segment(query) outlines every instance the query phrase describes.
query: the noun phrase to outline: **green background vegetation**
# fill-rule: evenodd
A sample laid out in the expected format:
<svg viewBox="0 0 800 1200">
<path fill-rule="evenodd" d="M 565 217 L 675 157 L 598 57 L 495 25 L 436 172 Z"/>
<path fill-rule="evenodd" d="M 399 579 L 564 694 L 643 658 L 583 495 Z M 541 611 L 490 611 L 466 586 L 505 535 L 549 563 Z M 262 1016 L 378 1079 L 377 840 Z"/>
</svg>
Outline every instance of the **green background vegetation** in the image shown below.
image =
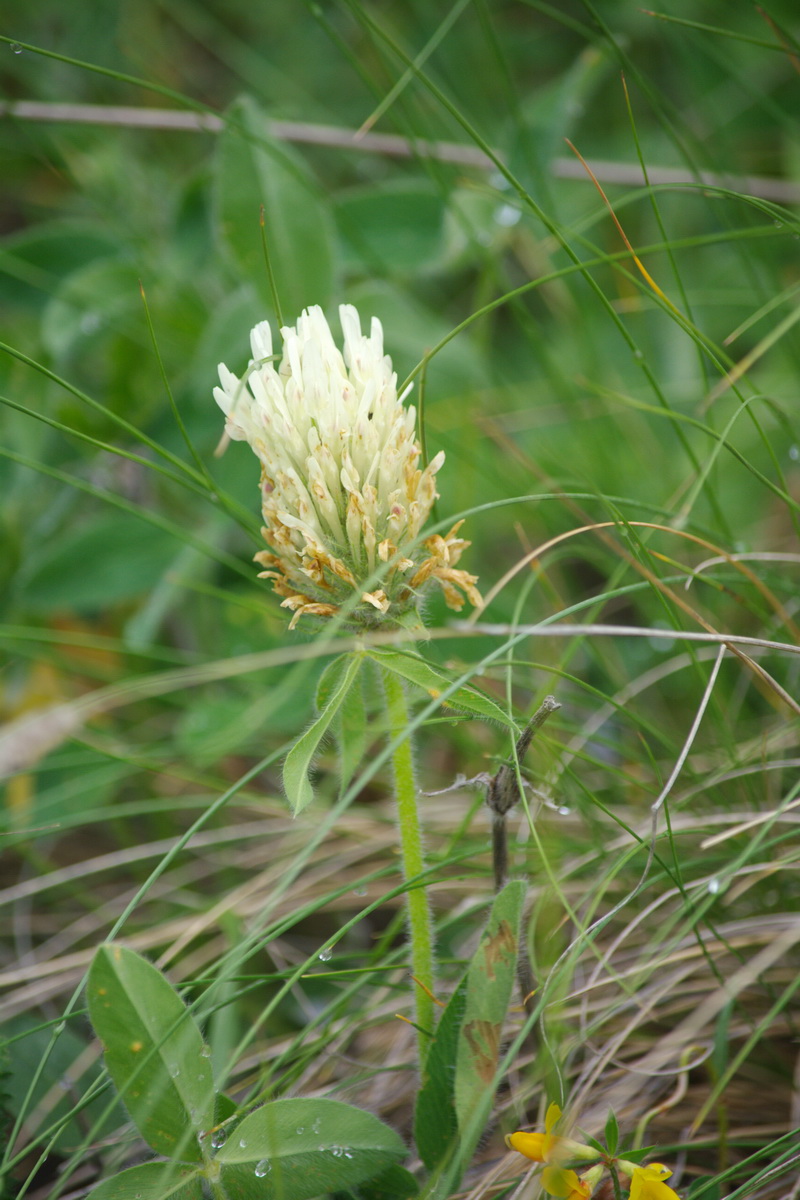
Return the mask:
<svg viewBox="0 0 800 1200">
<path fill-rule="evenodd" d="M 529 756 L 531 820 L 514 827 L 513 868 L 531 879 L 528 936 L 534 969 L 547 998 L 539 1049 L 521 1058 L 480 1157 L 496 1162 L 503 1130 L 534 1121 L 541 1099 L 572 1100 L 577 1121 L 598 1135 L 612 1106 L 627 1136 L 639 1126 L 700 1196 L 782 1195 L 796 1175 L 786 1137 L 796 1116 L 797 848 L 797 603 L 800 472 L 797 339 L 800 50 L 796 6 L 667 2 L 656 16 L 621 2 L 327 3 L 39 2 L 6 16 L 0 71 L 6 101 L 55 105 L 46 122 L 6 109 L 0 120 L 0 320 L 0 420 L 0 716 L 30 719 L 38 750 L 17 740 L 4 789 L 3 962 L 8 1112 L 16 1118 L 30 1077 L 98 945 L 113 929 L 205 1000 L 217 1067 L 237 1095 L 334 1094 L 372 1110 L 409 1138 L 414 1037 L 392 1014 L 411 1011 L 396 894 L 399 878 L 377 680 L 367 679 L 367 767 L 347 761 L 343 780 L 333 739 L 318 757 L 315 806 L 292 823 L 278 783 L 285 750 L 312 718 L 315 684 L 326 659 L 310 622 L 294 631 L 249 560 L 259 545 L 257 462 L 240 444 L 215 457 L 223 420 L 211 396 L 218 362 L 243 370 L 251 325 L 274 315 L 258 223 L 261 204 L 285 321 L 309 303 L 379 315 L 401 381 L 421 364 L 427 453 L 446 450 L 436 519 L 467 515 L 465 565 L 485 592 L 543 543 L 587 525 L 616 525 L 563 538 L 518 571 L 467 632 L 435 597 L 427 609 L 430 659 L 481 686 L 521 722 L 549 691 L 563 704 Z M 99 1068 L 80 1001 L 38 1083 L 7 1159 L 6 1194 L 57 1195 L 77 1187 L 130 1160 L 135 1136 L 110 1137 L 125 1115 L 77 1105 Z M 424 799 L 446 997 L 473 951 L 491 891 L 487 822 L 476 791 Z M 416 769 L 425 792 L 494 768 L 511 751 L 508 732 L 440 709 L 421 722 Z M 71 103 L 223 115 L 221 131 L 150 129 L 57 119 Z M 678 637 L 707 630 L 787 644 L 785 650 L 746 647 L 762 672 L 729 652 L 712 676 L 718 646 Z M 651 635 L 515 636 L 515 627 L 544 621 L 647 628 Z M 659 289 L 650 286 L 566 138 L 593 164 L 624 233 Z M 315 125 L 353 132 L 374 116 L 371 132 L 350 146 L 324 144 Z M 430 142 L 492 152 L 496 162 L 452 162 Z M 311 972 L 262 1017 L 286 974 L 307 960 Z M 382 153 L 378 133 L 408 138 L 407 155 Z M 83 715 L 59 736 L 50 705 Z M 615 173 L 643 161 L 650 183 Z M 650 808 L 663 794 L 655 842 Z"/>
</svg>

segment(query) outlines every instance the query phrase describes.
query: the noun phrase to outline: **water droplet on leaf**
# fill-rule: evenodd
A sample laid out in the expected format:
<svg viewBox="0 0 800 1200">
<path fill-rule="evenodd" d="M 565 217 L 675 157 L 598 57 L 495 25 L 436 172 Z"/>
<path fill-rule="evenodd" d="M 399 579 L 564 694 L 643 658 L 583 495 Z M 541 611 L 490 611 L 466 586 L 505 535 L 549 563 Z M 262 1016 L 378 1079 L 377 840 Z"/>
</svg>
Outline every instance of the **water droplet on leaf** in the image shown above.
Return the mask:
<svg viewBox="0 0 800 1200">
<path fill-rule="evenodd" d="M 271 1169 L 271 1165 L 268 1159 L 262 1159 L 255 1165 L 254 1173 L 256 1177 L 262 1178 L 268 1174 Z"/>
</svg>

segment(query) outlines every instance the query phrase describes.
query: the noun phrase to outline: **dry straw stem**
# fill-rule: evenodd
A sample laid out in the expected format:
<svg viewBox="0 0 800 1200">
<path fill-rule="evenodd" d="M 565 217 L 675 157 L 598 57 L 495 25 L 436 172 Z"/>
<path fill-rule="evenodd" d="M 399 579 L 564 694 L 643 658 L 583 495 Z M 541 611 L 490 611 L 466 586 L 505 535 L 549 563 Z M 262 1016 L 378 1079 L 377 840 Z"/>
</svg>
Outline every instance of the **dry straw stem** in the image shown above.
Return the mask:
<svg viewBox="0 0 800 1200">
<path fill-rule="evenodd" d="M 636 527 L 655 529 L 714 550 L 739 571 L 753 584 L 800 642 L 800 632 L 788 613 L 769 589 L 744 565 L 708 541 L 686 531 L 651 522 L 630 521 L 623 523 L 609 521 L 591 523 L 555 536 L 524 555 L 489 591 L 481 608 L 477 608 L 465 622 L 465 626 L 479 627 L 480 618 L 497 594 L 526 566 L 539 560 L 543 554 L 556 545 L 580 534 L 591 532 L 602 534 L 603 530 Z M 619 556 L 707 632 L 717 636 L 717 631 L 696 609 L 631 554 L 615 542 L 609 544 Z M 800 716 L 800 704 L 762 667 L 740 649 L 743 640 L 720 635 L 727 648 L 770 690 L 776 694 L 787 706 Z M 675 630 L 673 637 L 684 637 L 683 633 Z"/>
<path fill-rule="evenodd" d="M 589 1132 L 600 1133 L 611 1102 L 623 1120 L 635 1121 L 673 1087 L 685 1069 L 686 1048 L 712 1045 L 720 1014 L 733 1000 L 740 1003 L 730 1022 L 730 1041 L 744 1046 L 754 1027 L 743 1017 L 749 1011 L 764 1039 L 790 1039 L 785 1013 L 763 1016 L 765 990 L 791 987 L 800 922 L 788 912 L 741 918 L 719 899 L 713 930 L 705 926 L 701 944 L 681 888 L 666 886 L 639 911 L 619 913 L 592 941 L 576 940 L 565 995 L 548 1008 L 564 1031 L 560 1052 L 570 1090 L 580 1101 L 579 1121 Z M 160 958 L 176 981 L 224 968 L 232 948 L 219 923 L 225 915 L 235 920 L 250 948 L 263 943 L 277 969 L 316 959 L 300 931 L 269 932 L 310 905 L 339 925 L 387 893 L 381 879 L 369 880 L 365 897 L 352 892 L 370 873 L 395 863 L 395 835 L 391 803 L 344 812 L 308 860 L 289 893 L 280 893 L 285 866 L 303 853 L 308 828 L 288 818 L 282 802 L 251 793 L 230 809 L 225 829 L 201 831 L 129 916 L 124 932 L 126 943 Z M 49 876 L 28 880 L 1 895 L 22 943 L 41 940 L 34 952 L 0 972 L 5 1017 L 69 995 L 88 965 L 92 946 L 127 904 L 142 874 L 175 844 L 171 838 L 111 855 L 103 854 Z M 397 1113 L 412 1100 L 412 1078 L 380 1070 L 387 1063 L 404 1064 L 412 1055 L 412 1034 L 392 1017 L 405 982 L 394 967 L 379 977 L 369 1019 L 336 1017 L 323 1053 L 307 1068 L 302 1089 L 330 1088 L 332 1080 L 348 1081 L 348 1095 L 379 1112 Z M 579 819 L 548 816 L 562 836 L 559 878 L 567 903 L 576 912 L 619 896 L 626 880 L 606 875 L 607 864 L 622 861 L 633 844 L 629 833 L 588 831 Z M 440 796 L 425 814 L 431 853 L 442 853 L 463 817 L 463 796 Z M 474 906 L 475 878 L 467 875 L 440 880 L 431 890 L 435 910 L 461 921 Z M 238 1088 L 289 1044 L 261 1030 L 257 1042 L 238 1058 L 231 1080 Z M 789 1111 L 790 1081 L 774 1080 L 769 1097 L 750 1104 L 751 1137 Z M 714 817 L 682 808 L 673 814 L 673 836 L 700 843 Z M 175 901 L 201 881 L 206 893 L 225 897 L 207 912 L 176 912 Z M 702 905 L 710 873 L 687 855 L 689 897 Z M 617 816 L 635 830 L 643 824 L 640 803 L 621 798 Z M 684 1127 L 700 1113 L 705 1094 L 694 1089 L 680 1108 Z M 773 859 L 738 869 L 737 881 L 781 865 Z M 382 904 L 382 921 L 401 906 L 399 895 Z M 530 901 L 535 905 L 548 889 L 534 877 Z M 482 826 L 473 859 L 486 854 L 486 830 Z M 743 1108 L 730 1127 L 734 1138 L 746 1122 Z M 654 1119 L 647 1136 L 658 1134 L 669 1113 Z M 363 1083 L 353 1082 L 354 1064 L 371 1074 Z M 88 879 L 84 900 L 74 887 Z M 230 870 L 237 872 L 237 886 L 229 891 Z M 331 897 L 332 876 L 343 889 Z M 510 1033 L 523 1017 L 512 1013 Z M 740 822 L 752 814 L 742 811 L 732 815 Z M 653 1043 L 653 1024 L 662 1032 Z M 672 801 L 680 807 L 687 792 Z M 99 890 L 105 905 L 93 902 Z"/>
<path fill-rule="evenodd" d="M 219 660 L 215 662 L 142 676 L 134 680 L 97 689 L 75 700 L 49 706 L 21 716 L 0 726 L 0 780 L 28 768 L 76 734 L 90 719 L 143 699 L 163 696 L 212 681 L 232 678 L 277 666 L 359 650 L 367 646 L 401 646 L 415 640 L 403 631 L 338 638 Z M 800 656 L 800 646 L 765 638 L 690 630 L 686 631 L 595 623 L 579 624 L 547 620 L 531 625 L 481 622 L 453 621 L 450 627 L 426 631 L 430 640 L 446 640 L 487 635 L 518 640 L 524 637 L 559 638 L 582 637 L 632 637 L 715 645 L 722 643 L 754 667 L 758 675 L 797 711 L 798 705 L 775 680 L 748 655 L 741 655 L 738 647 Z"/>
<path fill-rule="evenodd" d="M 367 646 L 401 646 L 415 639 L 402 631 L 339 638 L 244 655 L 205 664 L 141 676 L 135 680 L 100 688 L 75 700 L 49 706 L 21 716 L 0 727 L 0 779 L 29 768 L 76 733 L 91 719 L 143 699 L 163 696 L 213 681 L 232 678 L 273 667 L 360 650 Z M 512 638 L 633 637 L 716 645 L 722 643 L 742 658 L 797 712 L 798 705 L 775 680 L 737 647 L 800 656 L 800 646 L 775 640 L 713 631 L 674 630 L 598 623 L 575 624 L 548 619 L 533 625 L 454 620 L 449 627 L 426 631 L 429 639 L 446 640 L 487 635 Z M 523 559 L 523 566 L 541 552 L 541 548 Z"/>
<path fill-rule="evenodd" d="M 679 188 L 703 186 L 725 189 L 788 205 L 800 203 L 800 185 L 774 177 L 729 175 L 703 170 L 692 173 L 681 167 L 648 166 L 646 178 L 639 164 L 597 159 L 584 160 L 583 164 L 568 156 L 558 156 L 550 162 L 551 173 L 557 178 L 585 181 L 587 166 L 596 179 L 604 183 L 638 187 L 657 186 Z M 429 158 L 442 162 L 489 171 L 494 170 L 495 162 L 479 148 L 459 143 L 407 138 L 399 135 L 368 133 L 360 135 L 358 130 L 303 122 L 269 121 L 265 131 L 275 139 L 297 144 L 309 144 L 398 158 Z M 0 116 L 23 121 L 86 124 L 183 132 L 220 132 L 225 126 L 225 119 L 215 114 L 132 106 L 112 106 L 19 100 L 0 102 Z"/>
</svg>

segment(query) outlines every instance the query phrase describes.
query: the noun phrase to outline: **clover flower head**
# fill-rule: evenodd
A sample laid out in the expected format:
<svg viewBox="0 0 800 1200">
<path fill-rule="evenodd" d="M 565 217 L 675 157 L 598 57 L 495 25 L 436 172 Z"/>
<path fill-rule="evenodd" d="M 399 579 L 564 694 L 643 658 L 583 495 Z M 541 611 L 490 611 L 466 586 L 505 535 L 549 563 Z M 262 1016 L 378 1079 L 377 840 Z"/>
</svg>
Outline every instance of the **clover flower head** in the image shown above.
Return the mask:
<svg viewBox="0 0 800 1200">
<path fill-rule="evenodd" d="M 469 543 L 458 536 L 460 521 L 444 536 L 417 537 L 436 499 L 435 477 L 445 459 L 442 451 L 420 470 L 421 446 L 415 434 L 415 408 L 403 404 L 390 358 L 384 354 L 382 324 L 373 317 L 369 335 L 362 334 L 359 316 L 354 306 L 342 305 L 339 311 L 345 346 L 341 353 L 319 306 L 305 309 L 296 325 L 280 329 L 284 349 L 277 365 L 269 322 L 260 322 L 251 332 L 252 360 L 240 379 L 221 363 L 215 398 L 226 417 L 226 433 L 234 440 L 246 440 L 261 462 L 262 533 L 271 549 L 254 556 L 285 606 L 293 611 L 291 629 L 303 615 L 332 616 L 345 604 L 353 623 L 371 626 L 387 616 L 398 617 L 415 607 L 423 590 L 435 580 L 451 608 L 461 609 L 465 596 L 474 606 L 481 603 L 474 576 L 455 566 Z"/>
<path fill-rule="evenodd" d="M 545 1119 L 545 1133 L 518 1131 L 506 1136 L 505 1140 L 508 1147 L 515 1150 L 535 1162 L 551 1164 L 557 1164 L 575 1159 L 586 1160 L 598 1158 L 598 1152 L 590 1146 L 552 1133 L 561 1116 L 561 1108 L 554 1102 L 548 1106 Z"/>
<path fill-rule="evenodd" d="M 680 1200 L 678 1194 L 663 1181 L 672 1175 L 672 1171 L 663 1164 L 653 1163 L 643 1166 L 638 1165 L 619 1159 L 618 1164 L 621 1171 L 631 1177 L 629 1200 Z"/>
</svg>

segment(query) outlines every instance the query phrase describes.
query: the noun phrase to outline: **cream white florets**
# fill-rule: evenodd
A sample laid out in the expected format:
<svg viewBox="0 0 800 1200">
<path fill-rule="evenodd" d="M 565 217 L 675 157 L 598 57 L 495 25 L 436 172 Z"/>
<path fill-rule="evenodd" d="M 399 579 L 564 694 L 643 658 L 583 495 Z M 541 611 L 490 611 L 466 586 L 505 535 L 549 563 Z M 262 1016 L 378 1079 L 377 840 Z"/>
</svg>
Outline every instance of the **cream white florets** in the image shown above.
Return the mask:
<svg viewBox="0 0 800 1200">
<path fill-rule="evenodd" d="M 446 535 L 416 540 L 436 498 L 435 477 L 445 458 L 440 451 L 423 470 L 417 467 L 422 452 L 415 433 L 415 408 L 404 406 L 390 358 L 384 354 L 382 324 L 373 317 L 369 335 L 363 335 L 355 307 L 343 304 L 339 309 L 345 353 L 339 351 L 322 310 L 314 305 L 302 313 L 295 327 L 282 327 L 283 353 L 279 365 L 274 362 L 271 326 L 263 321 L 251 331 L 252 360 L 241 380 L 220 363 L 215 399 L 226 416 L 226 433 L 233 439 L 247 441 L 261 462 L 263 536 L 272 549 L 255 555 L 286 607 L 293 610 L 292 627 L 302 615 L 332 616 L 345 603 L 351 622 L 374 624 L 387 615 L 398 616 L 414 606 L 425 583 L 437 579 L 451 608 L 462 608 L 465 594 L 473 604 L 481 603 L 474 576 L 454 568 L 467 542 L 457 536 L 460 523 Z"/>
</svg>

